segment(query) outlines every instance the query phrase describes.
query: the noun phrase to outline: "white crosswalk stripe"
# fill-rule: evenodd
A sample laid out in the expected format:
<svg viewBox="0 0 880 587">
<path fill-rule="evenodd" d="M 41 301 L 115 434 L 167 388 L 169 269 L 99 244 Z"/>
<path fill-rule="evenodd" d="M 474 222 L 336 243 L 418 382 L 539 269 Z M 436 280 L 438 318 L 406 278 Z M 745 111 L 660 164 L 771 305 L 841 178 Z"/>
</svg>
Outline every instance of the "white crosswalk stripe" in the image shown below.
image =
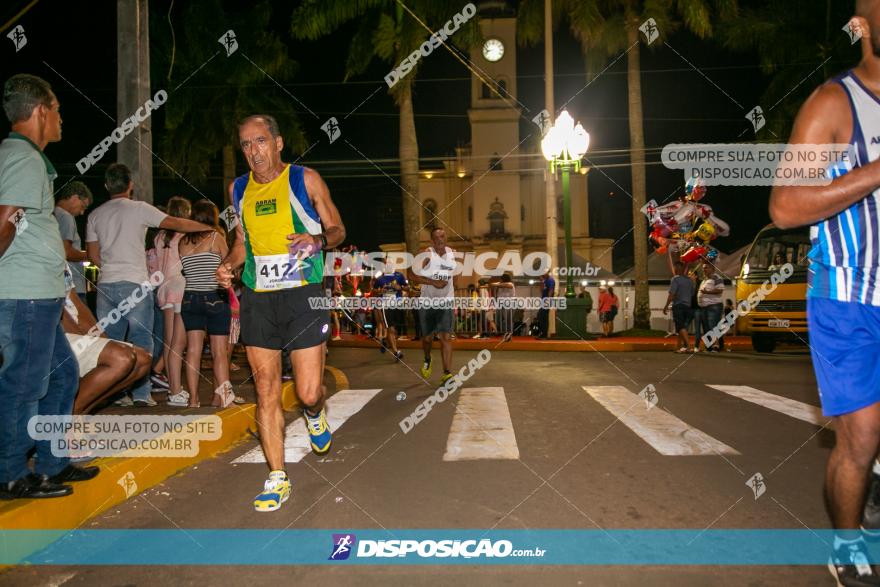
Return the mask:
<svg viewBox="0 0 880 587">
<path fill-rule="evenodd" d="M 499 460 L 514 460 L 521 457 L 504 387 L 461 388 L 446 440 L 442 461 Z M 581 386 L 587 394 L 657 452 L 663 456 L 740 455 L 739 451 L 680 419 L 659 407 L 648 409 L 644 399 L 624 386 L 611 385 L 607 386 Z M 790 417 L 818 426 L 830 426 L 818 407 L 743 385 L 706 384 L 710 388 Z M 381 389 L 343 390 L 327 399 L 328 422 L 334 433 L 378 395 Z M 285 448 L 285 462 L 296 463 L 312 452 L 303 419 L 297 418 L 286 427 Z M 265 459 L 262 448 L 258 446 L 232 461 L 236 463 L 264 463 Z"/>
<path fill-rule="evenodd" d="M 513 460 L 521 458 L 504 387 L 461 388 L 447 436 L 442 461 L 499 460 Z M 607 386 L 581 386 L 588 395 L 662 456 L 739 455 L 739 451 L 680 419 L 659 407 L 648 409 L 644 399 L 624 386 L 611 385 Z M 819 407 L 743 385 L 706 384 L 710 388 L 809 424 L 830 427 L 830 419 L 823 417 Z M 378 395 L 381 389 L 343 390 L 327 399 L 327 420 L 334 433 Z M 285 434 L 285 462 L 296 463 L 312 452 L 304 420 L 298 417 L 287 426 Z M 258 446 L 232 461 L 236 463 L 265 463 L 262 448 Z"/>
<path fill-rule="evenodd" d="M 443 456 L 443 461 L 453 461 L 487 459 L 519 459 L 519 451 L 503 387 L 484 387 L 482 388 L 465 388 L 461 390 L 447 440 L 446 450 Z"/>
<path fill-rule="evenodd" d="M 380 389 L 363 389 L 361 390 L 343 390 L 331 396 L 327 401 L 327 418 L 330 429 L 334 433 L 351 417 L 358 412 L 382 390 Z M 296 463 L 312 452 L 303 417 L 298 417 L 285 428 L 285 463 Z M 233 463 L 261 463 L 266 462 L 261 446 L 257 447 L 235 459 Z"/>
<path fill-rule="evenodd" d="M 737 450 L 693 427 L 658 407 L 648 409 L 643 398 L 622 386 L 582 386 L 585 391 L 621 422 L 658 452 L 664 455 L 686 456 L 727 454 L 732 455 L 740 454 Z"/>
<path fill-rule="evenodd" d="M 750 386 L 707 384 L 711 388 L 741 399 L 764 407 L 805 422 L 819 426 L 824 426 L 828 421 L 828 427 L 831 427 L 830 418 L 823 417 L 820 408 L 815 406 L 759 390 Z"/>
</svg>

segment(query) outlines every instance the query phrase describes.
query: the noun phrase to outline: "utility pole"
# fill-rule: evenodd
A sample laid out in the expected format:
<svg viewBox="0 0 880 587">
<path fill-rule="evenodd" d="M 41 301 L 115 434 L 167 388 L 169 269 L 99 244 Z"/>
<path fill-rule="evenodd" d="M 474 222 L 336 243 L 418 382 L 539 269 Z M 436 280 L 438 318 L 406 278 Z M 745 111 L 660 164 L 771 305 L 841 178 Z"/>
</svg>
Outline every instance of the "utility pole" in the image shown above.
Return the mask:
<svg viewBox="0 0 880 587">
<path fill-rule="evenodd" d="M 548 129 L 555 121 L 553 58 L 553 37 L 552 0 L 545 0 L 544 7 L 545 73 L 545 107 L 550 117 L 547 128 Z M 545 170 L 546 185 L 545 196 L 546 220 L 546 245 L 551 263 L 551 272 L 558 267 L 558 237 L 555 174 Z M 555 333 L 555 311 L 551 310 L 548 331 L 547 335 Z"/>
<path fill-rule="evenodd" d="M 134 114 L 151 97 L 150 89 L 148 0 L 117 0 L 117 125 L 121 125 L 124 120 Z M 126 165 L 131 169 L 136 199 L 152 203 L 153 197 L 151 117 L 148 117 L 117 145 L 117 161 Z"/>
</svg>

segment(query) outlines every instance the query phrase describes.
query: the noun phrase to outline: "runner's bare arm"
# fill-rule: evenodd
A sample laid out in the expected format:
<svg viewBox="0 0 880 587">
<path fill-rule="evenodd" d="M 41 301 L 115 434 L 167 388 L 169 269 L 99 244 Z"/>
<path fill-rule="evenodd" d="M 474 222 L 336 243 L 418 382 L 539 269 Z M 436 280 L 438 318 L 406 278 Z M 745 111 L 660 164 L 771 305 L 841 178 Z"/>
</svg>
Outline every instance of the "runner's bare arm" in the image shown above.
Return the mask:
<svg viewBox="0 0 880 587">
<path fill-rule="evenodd" d="M 243 264 L 245 255 L 244 240 L 244 234 L 241 222 L 235 226 L 235 241 L 225 257 L 221 262 L 216 272 L 216 276 L 219 283 L 222 287 L 230 287 L 233 276 L 235 270 Z M 233 201 L 233 183 L 231 182 L 228 187 L 229 200 Z"/>
<path fill-rule="evenodd" d="M 345 240 L 346 232 L 338 210 L 332 200 L 329 189 L 319 173 L 312 169 L 305 167 L 304 172 L 305 187 L 315 209 L 321 219 L 323 230 L 323 235 L 326 240 L 326 248 L 330 249 L 340 244 Z M 320 250 L 323 245 L 319 237 L 315 235 L 299 234 L 292 234 L 287 237 L 294 243 L 301 242 L 306 243 L 310 241 Z"/>
<path fill-rule="evenodd" d="M 784 229 L 811 224 L 836 214 L 860 200 L 880 186 L 880 161 L 875 161 L 851 171 L 823 186 L 774 186 L 771 194 L 769 210 L 774 224 Z M 827 83 L 819 88 L 807 99 L 797 116 L 789 142 L 793 145 L 814 145 L 849 142 L 852 128 L 849 100 L 841 85 L 834 83 Z"/>
<path fill-rule="evenodd" d="M 410 266 L 408 270 L 409 282 L 424 285 L 430 285 L 438 288 L 442 288 L 446 285 L 442 280 L 430 278 L 416 273 L 414 267 Z M 426 258 L 421 259 L 421 265 L 420 270 L 424 270 L 430 261 Z"/>
<path fill-rule="evenodd" d="M 411 284 L 422 284 L 426 283 L 425 279 L 415 271 L 415 268 L 412 264 L 407 270 L 408 279 Z M 427 264 L 427 260 L 422 258 L 420 270 L 423 270 L 425 265 Z"/>
<path fill-rule="evenodd" d="M 454 271 L 450 277 L 450 281 L 452 284 L 453 291 L 454 290 L 456 289 L 456 278 L 457 276 Z M 442 287 L 441 288 L 446 286 L 446 282 L 441 281 L 443 280 L 438 280 L 442 284 L 438 287 Z M 452 255 L 455 256 L 456 252 L 452 249 L 450 247 L 450 251 L 454 254 Z"/>
<path fill-rule="evenodd" d="M 244 240 L 244 232 L 240 223 L 235 228 L 236 234 L 235 241 L 233 245 L 226 256 L 217 268 L 216 275 L 219 284 L 223 287 L 230 287 L 235 270 L 243 264 L 245 255 Z"/>
<path fill-rule="evenodd" d="M 4 255 L 6 251 L 11 244 L 16 234 L 16 228 L 11 219 L 21 208 L 16 206 L 0 205 L 0 258 Z"/>
</svg>

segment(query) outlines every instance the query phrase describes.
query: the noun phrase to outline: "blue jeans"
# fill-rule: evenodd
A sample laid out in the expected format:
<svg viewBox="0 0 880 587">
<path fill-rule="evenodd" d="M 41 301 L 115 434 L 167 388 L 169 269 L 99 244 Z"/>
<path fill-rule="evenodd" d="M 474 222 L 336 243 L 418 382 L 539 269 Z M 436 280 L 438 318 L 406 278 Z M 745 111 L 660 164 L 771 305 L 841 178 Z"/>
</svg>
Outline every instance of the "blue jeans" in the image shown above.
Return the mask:
<svg viewBox="0 0 880 587">
<path fill-rule="evenodd" d="M 128 342 L 144 349 L 152 355 L 153 343 L 154 294 L 151 288 L 132 282 L 121 281 L 99 284 L 97 300 L 97 316 L 99 323 L 106 319 L 106 325 L 102 325 L 108 337 L 115 340 Z M 149 400 L 151 396 L 151 385 L 148 375 L 133 385 L 131 391 L 133 400 Z"/>
<path fill-rule="evenodd" d="M 723 304 L 720 303 L 707 306 L 701 308 L 703 324 L 703 332 L 704 334 L 715 328 L 720 322 L 723 311 Z M 722 351 L 724 347 L 723 337 L 719 337 L 717 344 Z"/>
<path fill-rule="evenodd" d="M 27 430 L 29 420 L 36 415 L 70 415 L 79 385 L 79 371 L 77 362 L 60 325 L 62 298 L 31 300 L 0 300 L 0 355 L 2 362 L 0 369 L 0 483 L 6 483 L 20 479 L 30 472 L 27 466 L 28 454 L 36 444 L 35 473 L 42 475 L 55 475 L 67 466 L 69 459 L 52 455 L 49 441 L 34 442 Z"/>
</svg>

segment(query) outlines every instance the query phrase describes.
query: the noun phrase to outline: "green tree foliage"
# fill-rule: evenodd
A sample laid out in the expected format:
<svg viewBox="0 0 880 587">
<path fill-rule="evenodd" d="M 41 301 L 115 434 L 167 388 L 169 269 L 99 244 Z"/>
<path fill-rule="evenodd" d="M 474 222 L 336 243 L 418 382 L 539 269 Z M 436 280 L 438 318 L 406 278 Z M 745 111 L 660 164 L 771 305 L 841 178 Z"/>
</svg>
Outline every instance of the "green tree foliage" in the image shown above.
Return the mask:
<svg viewBox="0 0 880 587">
<path fill-rule="evenodd" d="M 307 146 L 300 123 L 295 100 L 275 83 L 284 84 L 292 81 L 297 69 L 281 36 L 271 31 L 273 11 L 268 0 L 242 6 L 220 0 L 200 0 L 173 5 L 153 3 L 151 17 L 151 73 L 153 89 L 164 88 L 170 93 L 164 108 L 164 129 L 158 147 L 159 154 L 172 168 L 192 182 L 203 181 L 207 175 L 210 163 L 219 159 L 225 146 L 228 158 L 231 146 L 237 150 L 236 122 L 248 115 L 259 113 L 272 114 L 278 121 L 287 148 L 299 153 Z M 219 40 L 232 27 L 238 43 L 237 51 L 228 56 Z"/>
</svg>

